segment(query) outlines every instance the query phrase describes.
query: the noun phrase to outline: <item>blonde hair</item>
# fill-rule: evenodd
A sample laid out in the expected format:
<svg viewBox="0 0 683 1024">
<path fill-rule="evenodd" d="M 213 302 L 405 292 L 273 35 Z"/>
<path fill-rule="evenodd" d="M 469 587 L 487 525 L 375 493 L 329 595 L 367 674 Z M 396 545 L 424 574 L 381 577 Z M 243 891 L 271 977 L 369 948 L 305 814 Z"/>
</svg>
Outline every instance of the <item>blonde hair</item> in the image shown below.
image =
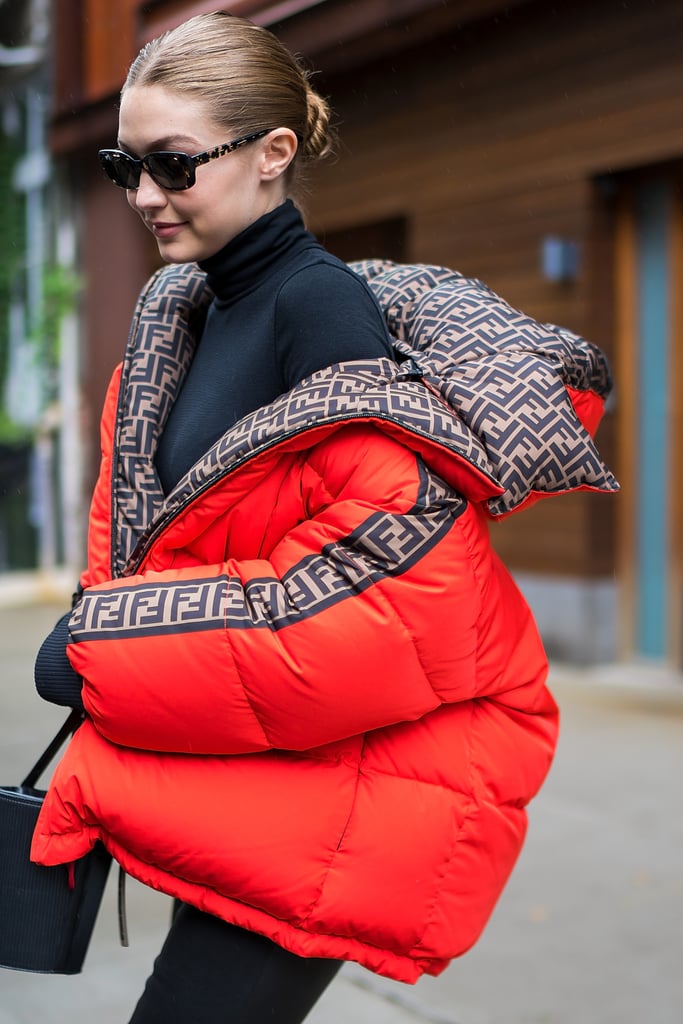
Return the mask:
<svg viewBox="0 0 683 1024">
<path fill-rule="evenodd" d="M 261 130 L 285 127 L 296 133 L 299 143 L 297 158 L 290 167 L 290 185 L 294 174 L 294 165 L 309 164 L 334 153 L 334 132 L 331 126 L 331 111 L 326 101 L 311 86 L 308 72 L 272 32 L 247 20 L 225 12 L 197 15 L 148 43 L 140 52 L 130 67 L 122 92 L 134 85 L 162 85 L 172 91 L 201 99 L 208 116 L 236 137 Z"/>
</svg>

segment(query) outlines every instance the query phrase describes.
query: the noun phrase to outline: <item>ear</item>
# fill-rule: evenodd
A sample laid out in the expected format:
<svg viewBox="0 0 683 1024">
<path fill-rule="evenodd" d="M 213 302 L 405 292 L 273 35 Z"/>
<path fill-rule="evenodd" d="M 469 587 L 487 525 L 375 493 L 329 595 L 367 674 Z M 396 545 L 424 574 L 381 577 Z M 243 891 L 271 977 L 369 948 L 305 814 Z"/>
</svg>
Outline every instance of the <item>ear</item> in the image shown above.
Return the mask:
<svg viewBox="0 0 683 1024">
<path fill-rule="evenodd" d="M 297 136 L 292 130 L 285 128 L 276 128 L 263 141 L 260 161 L 261 179 L 268 182 L 274 180 L 284 173 L 296 155 L 298 144 Z"/>
</svg>

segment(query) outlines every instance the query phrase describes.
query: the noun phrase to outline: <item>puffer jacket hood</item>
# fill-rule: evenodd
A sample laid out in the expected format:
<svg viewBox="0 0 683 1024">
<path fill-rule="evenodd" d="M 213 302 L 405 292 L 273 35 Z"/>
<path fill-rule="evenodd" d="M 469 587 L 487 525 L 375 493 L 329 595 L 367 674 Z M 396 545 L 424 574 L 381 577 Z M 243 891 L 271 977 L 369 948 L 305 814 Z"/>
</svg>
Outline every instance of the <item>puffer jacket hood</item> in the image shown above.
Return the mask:
<svg viewBox="0 0 683 1024">
<path fill-rule="evenodd" d="M 455 413 L 472 435 L 472 446 L 467 457 L 500 485 L 501 493 L 487 500 L 489 515 L 500 518 L 538 498 L 580 489 L 614 492 L 619 486 L 600 458 L 590 435 L 596 430 L 613 384 L 605 354 L 596 346 L 564 328 L 541 324 L 510 306 L 483 283 L 438 266 L 403 266 L 381 261 L 355 263 L 356 271 L 367 277 L 384 312 L 399 358 L 410 360 L 400 368 L 402 376 L 411 368 Z"/>
<path fill-rule="evenodd" d="M 300 955 L 353 958 L 372 970 L 406 982 L 440 970 L 477 940 L 515 863 L 526 829 L 525 806 L 538 790 L 550 765 L 557 734 L 557 708 L 545 685 L 547 662 L 531 613 L 488 541 L 487 519 L 512 512 L 535 498 L 581 488 L 611 491 L 618 487 L 590 440 L 610 384 L 606 363 L 597 349 L 565 331 L 539 325 L 504 304 L 484 286 L 446 270 L 371 262 L 354 266 L 374 289 L 396 343 L 397 358 L 360 361 L 327 368 L 233 426 L 164 498 L 153 466 L 156 444 L 189 365 L 211 294 L 196 266 L 164 267 L 141 294 L 124 362 L 112 383 L 102 420 L 102 467 L 92 504 L 87 568 L 70 624 L 69 658 L 82 679 L 87 717 L 56 769 L 34 836 L 32 857 L 43 865 L 73 861 L 100 839 L 135 878 L 241 926 L 257 930 Z"/>
</svg>

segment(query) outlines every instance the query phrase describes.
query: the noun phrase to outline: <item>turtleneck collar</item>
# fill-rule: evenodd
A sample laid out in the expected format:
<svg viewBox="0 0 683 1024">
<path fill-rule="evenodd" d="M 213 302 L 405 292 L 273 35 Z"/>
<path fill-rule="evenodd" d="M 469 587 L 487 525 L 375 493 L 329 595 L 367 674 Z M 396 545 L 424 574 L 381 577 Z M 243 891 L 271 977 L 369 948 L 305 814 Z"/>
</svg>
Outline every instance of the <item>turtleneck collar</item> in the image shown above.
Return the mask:
<svg viewBox="0 0 683 1024">
<path fill-rule="evenodd" d="M 207 275 L 207 282 L 220 303 L 231 302 L 259 285 L 284 256 L 294 248 L 317 243 L 314 237 L 306 230 L 300 212 L 289 198 L 275 209 L 265 214 L 232 239 L 216 254 L 199 262 L 199 266 Z"/>
</svg>

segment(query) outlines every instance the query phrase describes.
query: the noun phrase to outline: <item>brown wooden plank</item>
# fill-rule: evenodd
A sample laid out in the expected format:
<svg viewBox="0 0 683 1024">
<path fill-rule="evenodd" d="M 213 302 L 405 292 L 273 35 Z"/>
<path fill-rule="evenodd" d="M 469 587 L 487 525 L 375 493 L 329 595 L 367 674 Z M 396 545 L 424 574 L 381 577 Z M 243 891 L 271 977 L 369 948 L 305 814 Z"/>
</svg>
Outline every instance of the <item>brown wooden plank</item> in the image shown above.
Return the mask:
<svg viewBox="0 0 683 1024">
<path fill-rule="evenodd" d="M 75 108 L 80 107 L 83 97 L 83 60 L 84 56 L 83 25 L 79 0 L 61 0 L 60 4 L 54 4 L 51 25 L 54 43 L 53 53 L 52 78 L 53 85 L 52 108 L 53 115 L 68 113 L 72 116 Z"/>
<path fill-rule="evenodd" d="M 108 0 L 84 0 L 83 4 L 85 11 L 83 22 L 84 39 L 83 98 L 90 102 L 95 102 L 107 96 L 114 95 L 120 90 L 131 60 L 137 51 L 134 32 L 134 17 L 137 0 L 117 0 L 116 4 Z"/>
</svg>

